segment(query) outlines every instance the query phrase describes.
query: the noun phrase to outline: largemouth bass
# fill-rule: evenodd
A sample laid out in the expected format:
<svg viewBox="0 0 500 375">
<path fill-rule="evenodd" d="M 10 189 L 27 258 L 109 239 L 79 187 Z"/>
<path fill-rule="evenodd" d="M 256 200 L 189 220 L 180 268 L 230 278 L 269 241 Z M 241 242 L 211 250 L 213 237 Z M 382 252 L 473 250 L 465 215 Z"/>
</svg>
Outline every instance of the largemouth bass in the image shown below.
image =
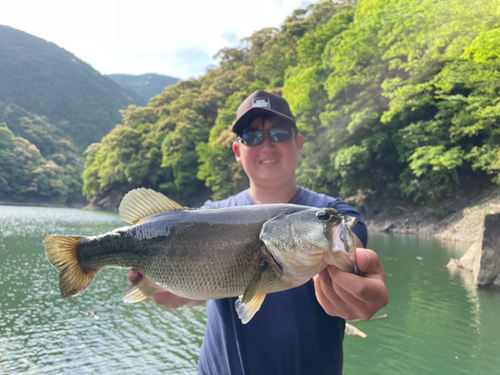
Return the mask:
<svg viewBox="0 0 500 375">
<path fill-rule="evenodd" d="M 128 193 L 123 199 L 119 208 L 120 217 L 131 225 L 94 237 L 50 235 L 43 240 L 48 261 L 59 270 L 59 284 L 63 298 L 74 297 L 84 291 L 98 271 L 108 267 L 129 269 L 134 268 L 144 276 L 139 283 L 127 286 L 121 297 L 124 302 L 134 303 L 166 290 L 181 297 L 199 300 L 214 299 L 239 296 L 236 302 L 236 310 L 243 323 L 247 323 L 260 308 L 266 294 L 281 291 L 302 285 L 330 264 L 348 272 L 359 273 L 352 255 L 356 249 L 350 228 L 356 223 L 357 219 L 343 215 L 331 208 L 318 208 L 289 204 L 274 204 L 199 210 L 183 207 L 161 194 L 149 189 L 136 189 Z"/>
</svg>

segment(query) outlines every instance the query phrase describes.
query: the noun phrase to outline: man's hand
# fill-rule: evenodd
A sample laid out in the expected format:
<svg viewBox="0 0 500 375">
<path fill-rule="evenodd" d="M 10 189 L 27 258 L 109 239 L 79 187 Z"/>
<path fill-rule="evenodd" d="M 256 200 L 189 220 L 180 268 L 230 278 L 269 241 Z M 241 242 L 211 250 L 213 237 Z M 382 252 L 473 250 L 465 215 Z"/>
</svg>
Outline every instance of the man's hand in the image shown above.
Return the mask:
<svg viewBox="0 0 500 375">
<path fill-rule="evenodd" d="M 328 315 L 341 317 L 347 320 L 360 319 L 369 320 L 379 310 L 387 305 L 388 301 L 388 293 L 385 281 L 385 273 L 379 258 L 376 253 L 371 250 L 358 248 L 355 254 L 357 264 L 364 277 L 342 271 L 334 266 L 329 266 L 314 278 L 315 291 L 317 299 Z"/>
<path fill-rule="evenodd" d="M 167 308 L 174 309 L 184 306 L 189 307 L 193 307 L 201 304 L 206 301 L 200 300 L 193 300 L 177 296 L 169 292 L 164 292 L 153 295 L 151 298 L 155 303 Z M 143 276 L 135 270 L 130 270 L 128 276 L 129 282 L 134 284 L 140 281 Z"/>
</svg>

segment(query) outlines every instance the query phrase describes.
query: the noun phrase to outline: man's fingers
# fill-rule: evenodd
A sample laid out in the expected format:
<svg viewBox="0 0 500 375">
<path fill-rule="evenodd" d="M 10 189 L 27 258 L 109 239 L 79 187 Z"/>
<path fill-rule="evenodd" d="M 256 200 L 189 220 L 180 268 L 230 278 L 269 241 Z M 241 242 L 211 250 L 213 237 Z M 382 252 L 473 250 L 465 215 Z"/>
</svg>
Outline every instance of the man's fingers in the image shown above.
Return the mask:
<svg viewBox="0 0 500 375">
<path fill-rule="evenodd" d="M 328 272 L 336 287 L 336 291 L 340 289 L 353 295 L 356 299 L 365 303 L 370 303 L 374 300 L 380 299 L 383 300 L 387 299 L 387 292 L 384 281 L 385 277 L 382 269 L 382 275 L 378 273 L 372 273 L 364 271 L 365 277 L 361 277 L 354 274 L 348 273 L 340 270 L 334 266 L 328 266 L 327 268 Z"/>
<path fill-rule="evenodd" d="M 356 253 L 356 262 L 364 277 L 343 271 L 333 266 L 329 266 L 314 278 L 317 299 L 321 305 L 329 315 L 341 316 L 345 319 L 352 319 L 356 318 L 369 319 L 373 316 L 375 312 L 387 305 L 388 301 L 388 293 L 385 284 L 385 273 L 380 261 L 376 253 L 367 249 L 358 249 Z"/>
<path fill-rule="evenodd" d="M 359 299 L 348 291 L 333 283 L 333 287 L 340 301 L 343 303 L 338 305 L 342 306 L 343 313 L 342 317 L 346 319 L 354 319 L 358 317 L 364 319 L 368 319 L 372 317 L 370 316 L 367 318 L 358 312 L 363 312 L 368 310 L 366 302 Z"/>
<path fill-rule="evenodd" d="M 129 282 L 135 284 L 139 282 L 141 280 L 142 276 L 139 272 L 133 269 L 132 268 L 129 272 L 128 277 Z"/>
<path fill-rule="evenodd" d="M 365 309 L 366 307 L 365 303 L 356 299 L 356 298 L 332 282 L 332 281 L 327 270 L 325 269 L 314 279 L 315 285 L 316 297 L 326 313 L 332 316 L 338 316 L 347 319 L 353 319 L 358 317 L 357 311 Z"/>
<path fill-rule="evenodd" d="M 327 314 L 334 316 L 338 314 L 336 309 L 331 300 L 333 296 L 331 294 L 333 290 L 327 292 L 328 288 L 331 288 L 331 281 L 329 286 L 328 283 L 325 279 L 328 277 L 324 274 L 326 270 L 324 270 L 314 278 L 316 298 Z M 329 293 L 329 296 L 325 295 Z"/>
</svg>

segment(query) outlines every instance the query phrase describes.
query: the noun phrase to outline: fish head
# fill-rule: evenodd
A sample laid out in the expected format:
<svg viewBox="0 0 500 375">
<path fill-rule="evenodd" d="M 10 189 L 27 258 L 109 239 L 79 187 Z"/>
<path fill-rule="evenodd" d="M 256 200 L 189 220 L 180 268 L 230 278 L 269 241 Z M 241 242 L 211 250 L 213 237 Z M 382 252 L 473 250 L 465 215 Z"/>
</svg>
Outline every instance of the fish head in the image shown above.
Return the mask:
<svg viewBox="0 0 500 375">
<path fill-rule="evenodd" d="M 283 212 L 264 223 L 259 237 L 265 244 L 276 261 L 281 267 L 286 277 L 296 280 L 306 280 L 314 276 L 328 265 L 334 265 L 347 272 L 353 272 L 353 261 L 352 254 L 356 249 L 350 228 L 357 222 L 356 218 L 346 216 L 331 208 L 311 208 L 290 212 Z"/>
</svg>

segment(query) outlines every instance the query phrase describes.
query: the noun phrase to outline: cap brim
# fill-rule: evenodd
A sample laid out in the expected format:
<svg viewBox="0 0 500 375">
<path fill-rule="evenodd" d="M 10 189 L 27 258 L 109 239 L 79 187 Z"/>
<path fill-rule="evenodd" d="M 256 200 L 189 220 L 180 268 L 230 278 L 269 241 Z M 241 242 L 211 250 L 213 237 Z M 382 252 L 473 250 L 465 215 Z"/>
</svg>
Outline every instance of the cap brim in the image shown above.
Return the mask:
<svg viewBox="0 0 500 375">
<path fill-rule="evenodd" d="M 296 123 L 295 120 L 279 112 L 266 108 L 262 108 L 254 107 L 256 108 L 251 108 L 244 113 L 237 121 L 235 121 L 232 127 L 232 131 L 237 135 L 241 135 L 244 129 L 250 125 L 254 118 L 258 117 L 262 115 L 266 115 L 268 116 L 272 114 L 278 117 L 283 120 L 291 126 L 296 127 Z"/>
</svg>

